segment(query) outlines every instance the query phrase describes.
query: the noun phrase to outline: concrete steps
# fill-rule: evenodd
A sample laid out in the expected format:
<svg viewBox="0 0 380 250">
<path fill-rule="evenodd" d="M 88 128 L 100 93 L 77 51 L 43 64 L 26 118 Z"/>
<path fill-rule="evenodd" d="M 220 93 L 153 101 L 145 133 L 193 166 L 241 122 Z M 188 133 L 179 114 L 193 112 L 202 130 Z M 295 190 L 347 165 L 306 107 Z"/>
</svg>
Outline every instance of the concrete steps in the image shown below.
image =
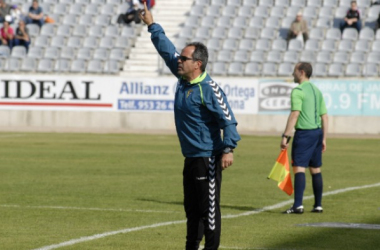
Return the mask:
<svg viewBox="0 0 380 250">
<path fill-rule="evenodd" d="M 123 70 L 120 75 L 128 77 L 133 76 L 155 76 L 159 75 L 158 63 L 160 59 L 158 54 L 151 41 L 150 34 L 147 30 L 147 26 L 143 25 L 140 36 L 137 37 L 135 45 L 131 50 L 129 57 L 125 62 Z M 194 0 L 181 0 L 179 5 L 179 0 L 161 0 L 157 1 L 156 5 L 152 11 L 153 19 L 163 27 L 168 38 L 174 42 L 176 36 L 180 31 L 182 27 L 181 26 L 185 21 L 187 17 L 186 15 L 190 10 Z"/>
</svg>

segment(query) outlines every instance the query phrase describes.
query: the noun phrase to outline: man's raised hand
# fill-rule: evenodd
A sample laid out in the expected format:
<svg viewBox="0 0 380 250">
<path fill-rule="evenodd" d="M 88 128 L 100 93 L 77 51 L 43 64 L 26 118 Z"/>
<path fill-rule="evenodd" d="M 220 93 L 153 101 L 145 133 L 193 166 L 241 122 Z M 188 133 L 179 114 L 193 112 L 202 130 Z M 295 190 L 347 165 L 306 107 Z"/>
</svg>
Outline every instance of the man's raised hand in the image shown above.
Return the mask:
<svg viewBox="0 0 380 250">
<path fill-rule="evenodd" d="M 151 13 L 148 9 L 145 1 L 144 4 L 144 10 L 139 10 L 139 16 L 142 21 L 149 26 L 150 25 L 153 23 L 153 18 Z"/>
</svg>

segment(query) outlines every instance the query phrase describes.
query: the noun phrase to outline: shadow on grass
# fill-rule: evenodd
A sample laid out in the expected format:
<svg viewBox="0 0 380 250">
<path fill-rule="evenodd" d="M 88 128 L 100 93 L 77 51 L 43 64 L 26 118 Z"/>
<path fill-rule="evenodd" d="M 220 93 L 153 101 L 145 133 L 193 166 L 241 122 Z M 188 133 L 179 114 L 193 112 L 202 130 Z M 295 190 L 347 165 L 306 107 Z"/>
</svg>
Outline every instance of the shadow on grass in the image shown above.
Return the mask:
<svg viewBox="0 0 380 250">
<path fill-rule="evenodd" d="M 242 211 L 252 211 L 259 210 L 259 208 L 248 206 L 239 206 L 225 205 L 221 204 L 221 209 L 228 209 Z M 183 206 L 183 202 L 181 201 L 167 201 L 152 199 L 145 198 L 141 198 L 136 200 L 146 202 L 152 202 L 156 203 L 174 205 L 178 205 Z M 275 213 L 277 212 L 269 211 L 265 211 L 264 212 L 271 213 Z"/>
</svg>

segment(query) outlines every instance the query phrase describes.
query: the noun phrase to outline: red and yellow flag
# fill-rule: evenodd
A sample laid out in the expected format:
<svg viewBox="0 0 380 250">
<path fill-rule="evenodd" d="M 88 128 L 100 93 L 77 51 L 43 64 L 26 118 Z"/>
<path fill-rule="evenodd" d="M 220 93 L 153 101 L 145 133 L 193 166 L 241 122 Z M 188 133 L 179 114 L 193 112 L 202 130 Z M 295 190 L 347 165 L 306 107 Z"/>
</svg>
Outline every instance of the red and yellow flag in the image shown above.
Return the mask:
<svg viewBox="0 0 380 250">
<path fill-rule="evenodd" d="M 287 153 L 287 149 L 283 150 L 282 150 L 275 163 L 268 177 L 268 179 L 270 179 L 274 180 L 278 182 L 278 187 L 289 195 L 293 194 L 293 188 L 291 178 L 288 155 Z"/>
</svg>

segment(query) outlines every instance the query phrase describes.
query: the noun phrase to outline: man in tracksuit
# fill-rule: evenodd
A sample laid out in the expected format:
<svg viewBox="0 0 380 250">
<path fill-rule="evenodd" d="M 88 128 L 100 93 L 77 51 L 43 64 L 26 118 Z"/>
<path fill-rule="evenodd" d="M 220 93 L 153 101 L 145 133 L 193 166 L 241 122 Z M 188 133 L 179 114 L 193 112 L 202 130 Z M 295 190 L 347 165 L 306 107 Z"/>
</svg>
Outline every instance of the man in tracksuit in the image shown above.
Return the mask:
<svg viewBox="0 0 380 250">
<path fill-rule="evenodd" d="M 183 154 L 185 158 L 183 174 L 184 198 L 184 204 L 187 220 L 186 250 L 197 250 L 204 234 L 205 236 L 205 250 L 215 250 L 219 247 L 221 230 L 220 193 L 222 170 L 232 165 L 233 161 L 233 150 L 240 139 L 236 129 L 237 123 L 223 91 L 210 77 L 205 70 L 208 58 L 207 48 L 201 43 L 191 43 L 186 46 L 179 55 L 171 41 L 167 38 L 162 27 L 154 22 L 151 14 L 145 5 L 144 11 L 140 12 L 140 17 L 148 26 L 152 41 L 158 52 L 172 72 L 178 79 L 177 89 L 175 94 L 174 109 L 176 128 Z M 223 140 L 221 135 L 223 129 Z"/>
</svg>

